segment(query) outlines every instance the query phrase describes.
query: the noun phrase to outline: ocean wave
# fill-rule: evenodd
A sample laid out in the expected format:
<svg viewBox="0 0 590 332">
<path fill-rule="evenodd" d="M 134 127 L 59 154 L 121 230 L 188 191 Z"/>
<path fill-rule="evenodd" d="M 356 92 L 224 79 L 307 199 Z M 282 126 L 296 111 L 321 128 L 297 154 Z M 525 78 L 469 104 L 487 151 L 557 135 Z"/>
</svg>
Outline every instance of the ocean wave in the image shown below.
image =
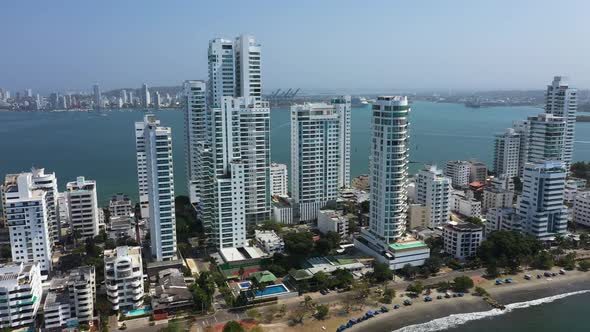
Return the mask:
<svg viewBox="0 0 590 332">
<path fill-rule="evenodd" d="M 440 331 L 456 327 L 471 321 L 498 316 L 510 312 L 514 310 L 526 308 L 552 302 L 567 297 L 586 293 L 590 293 L 590 290 L 582 290 L 584 291 L 579 291 L 562 294 L 544 298 L 524 302 L 520 302 L 506 305 L 506 310 L 494 309 L 488 311 L 459 314 L 455 314 L 445 317 L 433 320 L 426 323 L 411 325 L 398 329 L 392 332 L 429 332 Z"/>
</svg>

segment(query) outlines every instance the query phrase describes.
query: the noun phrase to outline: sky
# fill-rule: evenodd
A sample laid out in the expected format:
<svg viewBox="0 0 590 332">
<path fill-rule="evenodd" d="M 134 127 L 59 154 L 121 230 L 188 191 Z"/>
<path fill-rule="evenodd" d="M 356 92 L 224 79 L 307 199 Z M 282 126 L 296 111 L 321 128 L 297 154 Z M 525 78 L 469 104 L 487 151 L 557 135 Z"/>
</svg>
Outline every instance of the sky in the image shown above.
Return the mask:
<svg viewBox="0 0 590 332">
<path fill-rule="evenodd" d="M 124 87 L 178 85 L 185 79 L 207 79 L 207 41 L 217 37 L 232 38 L 242 33 L 253 34 L 262 46 L 263 82 L 265 91 L 278 88 L 324 89 L 427 90 L 543 89 L 555 75 L 569 75 L 571 84 L 581 88 L 590 88 L 590 1 L 502 0 L 394 0 L 384 1 L 318 0 L 276 1 L 170 0 L 36 1 L 0 1 L 0 87 L 15 91 L 31 88 L 42 93 L 87 90 L 96 82 L 105 90 Z"/>
</svg>

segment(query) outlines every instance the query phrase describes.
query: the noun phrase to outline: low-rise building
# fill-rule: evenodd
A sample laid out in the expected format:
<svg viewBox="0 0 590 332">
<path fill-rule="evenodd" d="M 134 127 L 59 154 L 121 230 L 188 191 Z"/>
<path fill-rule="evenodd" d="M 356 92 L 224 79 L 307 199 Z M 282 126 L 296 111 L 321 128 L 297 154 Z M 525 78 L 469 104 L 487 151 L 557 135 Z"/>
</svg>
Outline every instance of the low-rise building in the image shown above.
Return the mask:
<svg viewBox="0 0 590 332">
<path fill-rule="evenodd" d="M 486 181 L 487 177 L 487 167 L 485 163 L 477 161 L 470 161 L 470 170 L 469 181 L 470 183 L 475 182 L 480 182 L 482 183 Z"/>
<path fill-rule="evenodd" d="M 430 257 L 430 248 L 422 241 L 418 241 L 412 237 L 408 236 L 395 243 L 385 244 L 377 239 L 369 232 L 364 228 L 359 236 L 354 239 L 355 247 L 370 256 L 374 257 L 376 261 L 387 264 L 391 270 L 398 270 L 408 264 L 412 266 L 422 266 L 425 260 Z"/>
<path fill-rule="evenodd" d="M 143 306 L 144 287 L 143 280 L 143 270 L 141 252 L 141 247 L 135 247 L 121 246 L 114 249 L 104 251 L 105 275 L 105 284 L 107 292 L 107 299 L 111 302 L 113 310 L 130 310 L 137 309 Z"/>
<path fill-rule="evenodd" d="M 274 221 L 279 223 L 286 224 L 293 224 L 293 208 L 291 204 L 291 200 L 287 197 L 274 196 L 272 200 L 271 207 L 272 205 L 272 217 Z"/>
<path fill-rule="evenodd" d="M 464 222 L 462 223 L 450 222 L 443 228 L 444 249 L 447 253 L 458 259 L 464 259 L 475 256 L 483 238 L 483 227 L 472 223 Z"/>
<path fill-rule="evenodd" d="M 451 178 L 452 186 L 456 188 L 464 188 L 468 186 L 470 178 L 471 166 L 470 162 L 462 160 L 452 160 L 447 162 L 445 170 L 445 175 Z"/>
<path fill-rule="evenodd" d="M 489 187 L 489 186 L 484 189 L 482 209 L 485 211 L 492 208 L 499 208 L 512 207 L 514 198 L 514 192 L 510 190 L 502 189 L 495 187 Z"/>
<path fill-rule="evenodd" d="M 274 232 L 275 231 L 269 230 L 270 231 L 255 230 L 255 239 L 258 246 L 264 251 L 270 255 L 272 255 L 275 253 L 280 253 L 284 251 L 284 243 L 283 239 Z"/>
<path fill-rule="evenodd" d="M 485 217 L 485 233 L 487 237 L 492 231 L 506 230 L 512 230 L 517 231 L 519 230 L 518 225 L 515 221 L 513 208 L 492 208 L 487 210 Z"/>
<path fill-rule="evenodd" d="M 121 239 L 125 239 L 129 238 L 132 239 L 136 239 L 136 224 L 134 219 L 129 217 L 111 217 L 111 220 L 107 228 L 107 233 L 109 238 L 114 240 Z"/>
<path fill-rule="evenodd" d="M 13 262 L 0 265 L 0 329 L 11 329 L 29 326 L 31 330 L 36 318 L 37 312 L 40 306 L 42 295 L 42 285 L 40 264 L 36 263 L 19 263 Z"/>
<path fill-rule="evenodd" d="M 131 201 L 128 196 L 122 193 L 114 194 L 109 202 L 109 212 L 111 218 L 116 217 L 128 217 L 133 216 L 133 207 Z"/>
<path fill-rule="evenodd" d="M 462 215 L 469 217 L 476 217 L 480 218 L 482 211 L 482 206 L 481 202 L 461 192 L 454 192 L 451 196 L 450 203 L 451 209 L 456 212 Z"/>
<path fill-rule="evenodd" d="M 577 193 L 574 200 L 573 213 L 573 220 L 577 223 L 586 226 L 590 226 L 590 191 L 583 191 Z"/>
<path fill-rule="evenodd" d="M 155 289 L 155 296 L 152 297 L 151 306 L 155 313 L 161 313 L 193 305 L 193 296 L 186 283 L 183 274 L 177 269 L 166 269 L 158 272 L 158 282 Z"/>
<path fill-rule="evenodd" d="M 410 230 L 419 227 L 430 227 L 430 208 L 422 204 L 410 204 L 408 211 L 408 227 Z"/>
<path fill-rule="evenodd" d="M 85 266 L 71 270 L 66 278 L 54 278 L 51 282 L 48 294 L 43 307 L 45 328 L 48 329 L 58 329 L 78 327 L 81 322 L 89 325 L 93 325 L 93 320 L 94 304 L 96 300 L 96 293 L 95 270 L 94 266 Z"/>
<path fill-rule="evenodd" d="M 318 214 L 318 228 L 321 233 L 326 234 L 331 231 L 339 234 L 341 238 L 346 238 L 349 234 L 348 228 L 349 220 L 342 211 L 331 210 L 329 209 L 324 210 L 320 210 Z"/>
</svg>

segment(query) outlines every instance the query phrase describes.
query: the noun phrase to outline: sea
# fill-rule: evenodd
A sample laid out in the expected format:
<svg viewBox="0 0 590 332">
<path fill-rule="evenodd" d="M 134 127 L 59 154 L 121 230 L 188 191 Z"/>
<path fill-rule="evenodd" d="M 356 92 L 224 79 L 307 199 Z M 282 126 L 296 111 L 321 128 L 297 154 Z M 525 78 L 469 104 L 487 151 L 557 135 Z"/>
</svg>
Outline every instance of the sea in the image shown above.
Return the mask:
<svg viewBox="0 0 590 332">
<path fill-rule="evenodd" d="M 119 192 L 127 193 L 133 201 L 137 200 L 137 189 L 134 122 L 141 120 L 146 110 L 109 110 L 98 112 L 0 112 L 0 179 L 6 174 L 26 171 L 34 167 L 42 167 L 56 173 L 61 191 L 79 175 L 96 181 L 100 204 L 105 205 L 112 194 Z M 461 104 L 414 101 L 410 115 L 411 172 L 415 172 L 425 164 L 444 165 L 448 159 L 478 159 L 491 166 L 494 134 L 501 132 L 515 121 L 543 112 L 541 108 L 521 107 L 468 108 Z M 448 330 L 453 332 L 476 331 L 480 332 L 493 331 L 590 331 L 590 325 L 583 319 L 588 312 L 589 294 L 574 293 L 569 296 L 560 296 L 512 305 L 504 312 L 493 311 L 452 316 L 424 324 L 404 328 L 403 332 Z M 367 106 L 352 109 L 352 130 L 351 172 L 354 177 L 368 172 L 371 111 Z M 183 112 L 179 110 L 160 110 L 155 112 L 162 124 L 172 128 L 175 181 L 176 194 L 186 194 L 185 145 Z M 290 117 L 288 107 L 271 108 L 271 157 L 273 162 L 290 164 Z M 577 123 L 574 160 L 590 160 L 590 123 Z"/>
<path fill-rule="evenodd" d="M 590 331 L 590 326 L 584 318 L 588 313 L 588 302 L 590 298 L 590 290 L 583 290 L 524 302 L 520 302 L 507 305 L 505 310 L 494 309 L 487 311 L 452 315 L 421 324 L 407 326 L 392 332 L 432 332 L 436 331 L 455 332 L 495 332 L 499 331 L 510 332 L 557 332 L 566 331 L 577 332 Z"/>
<path fill-rule="evenodd" d="M 146 110 L 106 110 L 98 112 L 0 112 L 0 178 L 7 174 L 25 171 L 35 167 L 56 173 L 60 190 L 64 189 L 67 182 L 75 180 L 77 176 L 84 176 L 88 179 L 96 180 L 100 204 L 104 205 L 114 193 L 121 192 L 129 195 L 134 202 L 138 199 L 137 189 L 134 122 L 141 121 Z M 410 115 L 410 172 L 414 173 L 426 164 L 437 164 L 442 168 L 448 159 L 477 159 L 485 162 L 491 167 L 494 134 L 501 132 L 515 121 L 543 112 L 542 108 L 530 107 L 512 107 L 468 108 L 461 104 L 414 101 Z M 351 175 L 356 176 L 368 173 L 371 110 L 368 106 L 354 107 L 352 111 L 351 147 Z M 186 194 L 186 186 L 184 116 L 182 110 L 157 110 L 156 114 L 162 125 L 172 127 L 175 180 L 175 190 L 177 194 Z M 271 108 L 271 161 L 290 165 L 290 116 L 288 107 Z M 590 160 L 590 122 L 577 123 L 574 160 Z"/>
</svg>

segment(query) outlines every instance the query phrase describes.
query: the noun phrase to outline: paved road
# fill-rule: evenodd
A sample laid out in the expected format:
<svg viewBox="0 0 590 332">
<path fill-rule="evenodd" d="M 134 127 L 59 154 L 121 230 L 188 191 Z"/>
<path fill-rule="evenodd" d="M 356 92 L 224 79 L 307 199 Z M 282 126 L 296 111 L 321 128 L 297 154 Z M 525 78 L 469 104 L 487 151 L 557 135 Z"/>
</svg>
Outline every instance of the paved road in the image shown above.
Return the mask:
<svg viewBox="0 0 590 332">
<path fill-rule="evenodd" d="M 264 313 L 272 307 L 279 307 L 284 304 L 288 312 L 300 306 L 303 300 L 305 295 L 310 295 L 316 304 L 330 304 L 337 303 L 345 298 L 348 293 L 340 293 L 332 292 L 323 296 L 319 292 L 315 292 L 296 297 L 280 300 L 278 304 L 257 308 L 259 312 Z M 218 309 L 216 313 L 205 317 L 197 318 L 192 325 L 192 331 L 202 331 L 206 326 L 210 326 L 232 320 L 241 320 L 247 318 L 245 312 L 231 312 L 226 309 Z M 485 272 L 484 268 L 479 270 L 461 271 L 454 271 L 434 276 L 424 280 L 420 280 L 423 284 L 428 285 L 451 280 L 458 276 L 466 275 L 470 277 L 481 276 Z M 155 332 L 168 325 L 165 321 L 153 326 L 149 326 L 147 320 L 127 321 L 127 331 L 132 332 Z M 389 286 L 394 289 L 399 293 L 405 290 L 407 286 L 412 281 L 406 281 L 396 277 L 396 280 L 390 282 Z M 214 306 L 219 308 L 219 305 Z"/>
</svg>

